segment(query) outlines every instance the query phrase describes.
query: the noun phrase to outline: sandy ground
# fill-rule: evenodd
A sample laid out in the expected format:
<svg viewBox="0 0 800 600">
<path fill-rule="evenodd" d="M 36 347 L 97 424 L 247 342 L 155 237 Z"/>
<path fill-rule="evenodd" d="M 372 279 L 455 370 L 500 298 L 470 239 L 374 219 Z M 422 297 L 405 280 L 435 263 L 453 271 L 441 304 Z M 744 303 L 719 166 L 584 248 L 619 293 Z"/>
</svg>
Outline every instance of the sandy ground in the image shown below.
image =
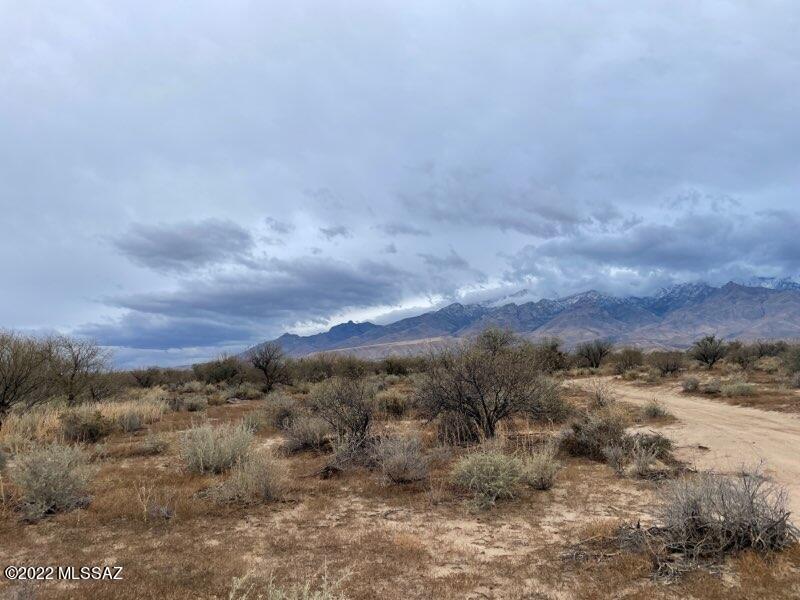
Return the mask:
<svg viewBox="0 0 800 600">
<path fill-rule="evenodd" d="M 677 455 L 700 469 L 708 469 L 724 472 L 734 471 L 743 464 L 751 465 L 763 459 L 768 473 L 788 489 L 791 512 L 800 515 L 800 418 L 794 415 L 736 406 L 683 394 L 678 385 L 643 388 L 613 379 L 609 379 L 618 399 L 640 405 L 656 397 L 680 422 L 659 428 L 666 435 L 673 439 L 679 447 Z M 585 380 L 573 382 L 578 386 L 585 385 Z"/>
</svg>

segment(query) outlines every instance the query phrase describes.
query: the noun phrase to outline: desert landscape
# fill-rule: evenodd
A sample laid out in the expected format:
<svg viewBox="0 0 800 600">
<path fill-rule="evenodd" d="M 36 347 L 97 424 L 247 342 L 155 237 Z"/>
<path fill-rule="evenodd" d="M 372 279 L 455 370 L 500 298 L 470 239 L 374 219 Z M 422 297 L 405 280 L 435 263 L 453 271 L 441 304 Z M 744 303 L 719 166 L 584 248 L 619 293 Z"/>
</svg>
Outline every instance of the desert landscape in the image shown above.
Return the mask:
<svg viewBox="0 0 800 600">
<path fill-rule="evenodd" d="M 66 400 L 14 405 L 4 417 L 0 437 L 4 452 L 1 485 L 0 562 L 7 564 L 122 566 L 123 581 L 1 581 L 0 590 L 10 598 L 319 598 L 729 598 L 795 598 L 800 592 L 800 548 L 791 518 L 800 506 L 796 449 L 800 434 L 800 346 L 767 342 L 740 344 L 705 338 L 687 352 L 639 350 L 596 341 L 564 353 L 555 341 L 533 345 L 506 331 L 490 329 L 446 354 L 370 361 L 331 353 L 289 360 L 276 345 L 254 350 L 248 362 L 228 357 L 187 370 L 154 369 L 113 373 L 76 369 L 80 390 L 104 389 L 102 397 L 70 406 Z M 2 374 L 8 378 L 8 352 L 26 341 L 5 337 Z"/>
</svg>

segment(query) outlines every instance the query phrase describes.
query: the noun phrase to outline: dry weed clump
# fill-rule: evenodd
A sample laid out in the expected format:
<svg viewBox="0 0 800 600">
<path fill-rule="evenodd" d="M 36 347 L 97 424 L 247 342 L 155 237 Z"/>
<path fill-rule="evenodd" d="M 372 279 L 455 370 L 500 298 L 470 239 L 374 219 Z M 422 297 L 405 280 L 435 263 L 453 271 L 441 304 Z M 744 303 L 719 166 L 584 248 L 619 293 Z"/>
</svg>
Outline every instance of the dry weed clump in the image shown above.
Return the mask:
<svg viewBox="0 0 800 600">
<path fill-rule="evenodd" d="M 756 385 L 742 381 L 733 381 L 722 384 L 720 391 L 723 397 L 747 397 L 755 395 L 756 391 Z"/>
<path fill-rule="evenodd" d="M 426 480 L 429 473 L 429 461 L 423 453 L 419 439 L 410 437 L 391 436 L 393 437 L 382 437 L 375 443 L 373 451 L 377 465 L 386 480 L 396 484 L 406 484 Z"/>
<path fill-rule="evenodd" d="M 123 402 L 108 402 L 95 405 L 100 414 L 118 429 L 124 432 L 131 432 L 141 429 L 144 425 L 159 421 L 168 408 L 166 403 L 155 394 L 155 390 L 148 390 L 148 394 L 155 396 L 155 398 L 144 397 L 140 400 L 131 400 Z"/>
<path fill-rule="evenodd" d="M 682 381 L 681 385 L 683 391 L 689 393 L 698 391 L 700 387 L 700 382 L 698 378 L 693 376 L 688 376 Z"/>
<path fill-rule="evenodd" d="M 664 405 L 654 398 L 645 404 L 642 410 L 645 417 L 649 419 L 658 419 L 670 417 L 671 413 L 664 407 Z"/>
<path fill-rule="evenodd" d="M 287 483 L 285 475 L 285 468 L 270 452 L 262 450 L 249 456 L 234 466 L 229 479 L 211 493 L 213 497 L 217 502 L 235 502 L 248 504 L 277 501 L 284 497 L 287 487 Z"/>
<path fill-rule="evenodd" d="M 111 423 L 93 406 L 83 406 L 65 411 L 60 415 L 63 439 L 70 442 L 87 443 L 95 443 L 111 433 Z"/>
<path fill-rule="evenodd" d="M 224 425 L 213 427 L 208 425 L 196 426 L 183 432 L 180 441 L 180 454 L 188 470 L 195 473 L 219 473 L 230 469 L 247 455 L 253 436 L 252 432 L 240 424 L 238 425 Z"/>
<path fill-rule="evenodd" d="M 546 444 L 545 446 L 535 451 L 523 460 L 523 481 L 528 485 L 534 489 L 541 490 L 547 490 L 552 488 L 555 482 L 556 477 L 562 466 L 556 459 L 557 447 L 553 444 Z"/>
<path fill-rule="evenodd" d="M 551 423 L 561 423 L 567 420 L 573 412 L 573 407 L 562 397 L 562 385 L 557 381 L 549 377 L 539 377 L 535 383 L 535 388 L 527 413 L 534 421 Z"/>
<path fill-rule="evenodd" d="M 265 399 L 264 409 L 269 424 L 272 428 L 278 431 L 285 431 L 292 425 L 293 421 L 300 411 L 296 401 L 282 392 L 271 392 Z"/>
<path fill-rule="evenodd" d="M 520 459 L 495 450 L 482 450 L 467 454 L 456 463 L 451 478 L 455 486 L 470 493 L 478 507 L 487 508 L 495 505 L 498 500 L 512 499 L 516 496 L 518 489 L 524 478 L 524 465 Z"/>
<path fill-rule="evenodd" d="M 387 389 L 376 394 L 376 401 L 378 409 L 381 413 L 391 418 L 401 418 L 406 415 L 410 407 L 410 403 L 408 395 L 396 389 Z"/>
<path fill-rule="evenodd" d="M 33 410 L 22 413 L 12 413 L 7 416 L 0 431 L 0 442 L 12 451 L 20 451 L 36 443 L 53 443 L 63 441 L 63 432 L 60 416 L 63 410 L 53 407 L 39 407 Z"/>
<path fill-rule="evenodd" d="M 441 445 L 448 446 L 467 446 L 480 443 L 483 439 L 482 433 L 475 422 L 464 415 L 463 413 L 454 411 L 445 411 L 439 415 L 436 421 L 436 439 Z"/>
<path fill-rule="evenodd" d="M 659 514 L 664 530 L 663 535 L 666 551 L 679 552 L 691 560 L 720 558 L 727 554 L 750 549 L 760 553 L 781 550 L 797 542 L 798 531 L 789 520 L 790 512 L 787 507 L 787 491 L 765 478 L 760 467 L 750 471 L 743 469 L 734 476 L 706 473 L 676 481 L 665 488 L 659 509 Z"/>
<path fill-rule="evenodd" d="M 90 473 L 86 454 L 78 447 L 53 444 L 36 448 L 30 451 L 17 455 L 11 475 L 11 479 L 20 495 L 20 506 L 27 518 L 33 520 L 41 518 L 52 513 L 66 511 L 86 505 L 89 501 L 88 488 Z"/>
<path fill-rule="evenodd" d="M 326 569 L 322 574 L 318 583 L 314 580 L 318 577 L 307 577 L 304 583 L 291 586 L 280 586 L 276 584 L 273 575 L 265 580 L 260 578 L 254 573 L 249 573 L 242 577 L 233 578 L 228 596 L 228 600 L 347 600 L 347 596 L 341 592 L 342 584 L 349 574 L 345 575 L 337 580 L 329 579 Z"/>
<path fill-rule="evenodd" d="M 332 429 L 328 422 L 319 417 L 312 415 L 303 414 L 295 417 L 284 433 L 285 437 L 283 447 L 286 452 L 293 453 L 306 450 L 319 451 L 325 451 L 329 449 L 331 444 L 330 440 Z"/>
<path fill-rule="evenodd" d="M 590 405 L 596 408 L 604 408 L 613 404 L 616 400 L 613 393 L 611 385 L 606 381 L 599 379 L 593 379 L 589 384 L 587 389 L 589 396 Z"/>
</svg>

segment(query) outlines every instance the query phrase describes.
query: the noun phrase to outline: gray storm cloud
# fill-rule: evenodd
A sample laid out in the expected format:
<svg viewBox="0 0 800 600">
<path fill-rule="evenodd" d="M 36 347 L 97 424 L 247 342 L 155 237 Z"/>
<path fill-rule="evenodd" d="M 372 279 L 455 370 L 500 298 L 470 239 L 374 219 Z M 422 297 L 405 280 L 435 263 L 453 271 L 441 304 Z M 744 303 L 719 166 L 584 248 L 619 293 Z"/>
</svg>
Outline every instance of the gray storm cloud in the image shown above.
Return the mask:
<svg viewBox="0 0 800 600">
<path fill-rule="evenodd" d="M 68 3 L 44 1 L 4 6 L 0 27 L 0 196 L 3 232 L 0 238 L 0 327 L 82 333 L 115 348 L 125 362 L 182 363 L 283 333 L 325 327 L 340 317 L 374 318 L 525 286 L 535 295 L 557 295 L 591 287 L 617 293 L 644 293 L 672 281 L 763 275 L 798 275 L 800 94 L 795 78 L 800 57 L 800 7 L 794 2 L 751 3 L 724 1 L 640 5 L 621 0 L 576 6 L 560 2 L 375 2 L 212 3 L 115 2 L 99 9 L 96 3 L 79 0 Z"/>
</svg>

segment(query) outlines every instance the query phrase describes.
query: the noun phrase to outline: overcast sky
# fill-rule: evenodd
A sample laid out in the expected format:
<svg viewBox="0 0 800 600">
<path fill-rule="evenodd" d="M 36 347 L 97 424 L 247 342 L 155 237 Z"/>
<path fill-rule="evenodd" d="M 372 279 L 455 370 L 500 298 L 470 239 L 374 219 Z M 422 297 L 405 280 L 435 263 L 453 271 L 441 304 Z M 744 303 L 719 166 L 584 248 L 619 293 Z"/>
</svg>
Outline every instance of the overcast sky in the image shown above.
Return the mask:
<svg viewBox="0 0 800 600">
<path fill-rule="evenodd" d="M 528 287 L 534 297 L 552 297 L 593 288 L 616 294 L 645 294 L 664 284 L 702 279 L 715 283 L 750 275 L 800 275 L 800 5 L 795 1 L 728 2 L 398 1 L 189 2 L 0 0 L 0 328 L 87 334 L 116 349 L 118 364 L 183 364 L 289 332 L 314 332 L 346 318 L 384 321 L 456 300 L 467 301 Z"/>
</svg>

